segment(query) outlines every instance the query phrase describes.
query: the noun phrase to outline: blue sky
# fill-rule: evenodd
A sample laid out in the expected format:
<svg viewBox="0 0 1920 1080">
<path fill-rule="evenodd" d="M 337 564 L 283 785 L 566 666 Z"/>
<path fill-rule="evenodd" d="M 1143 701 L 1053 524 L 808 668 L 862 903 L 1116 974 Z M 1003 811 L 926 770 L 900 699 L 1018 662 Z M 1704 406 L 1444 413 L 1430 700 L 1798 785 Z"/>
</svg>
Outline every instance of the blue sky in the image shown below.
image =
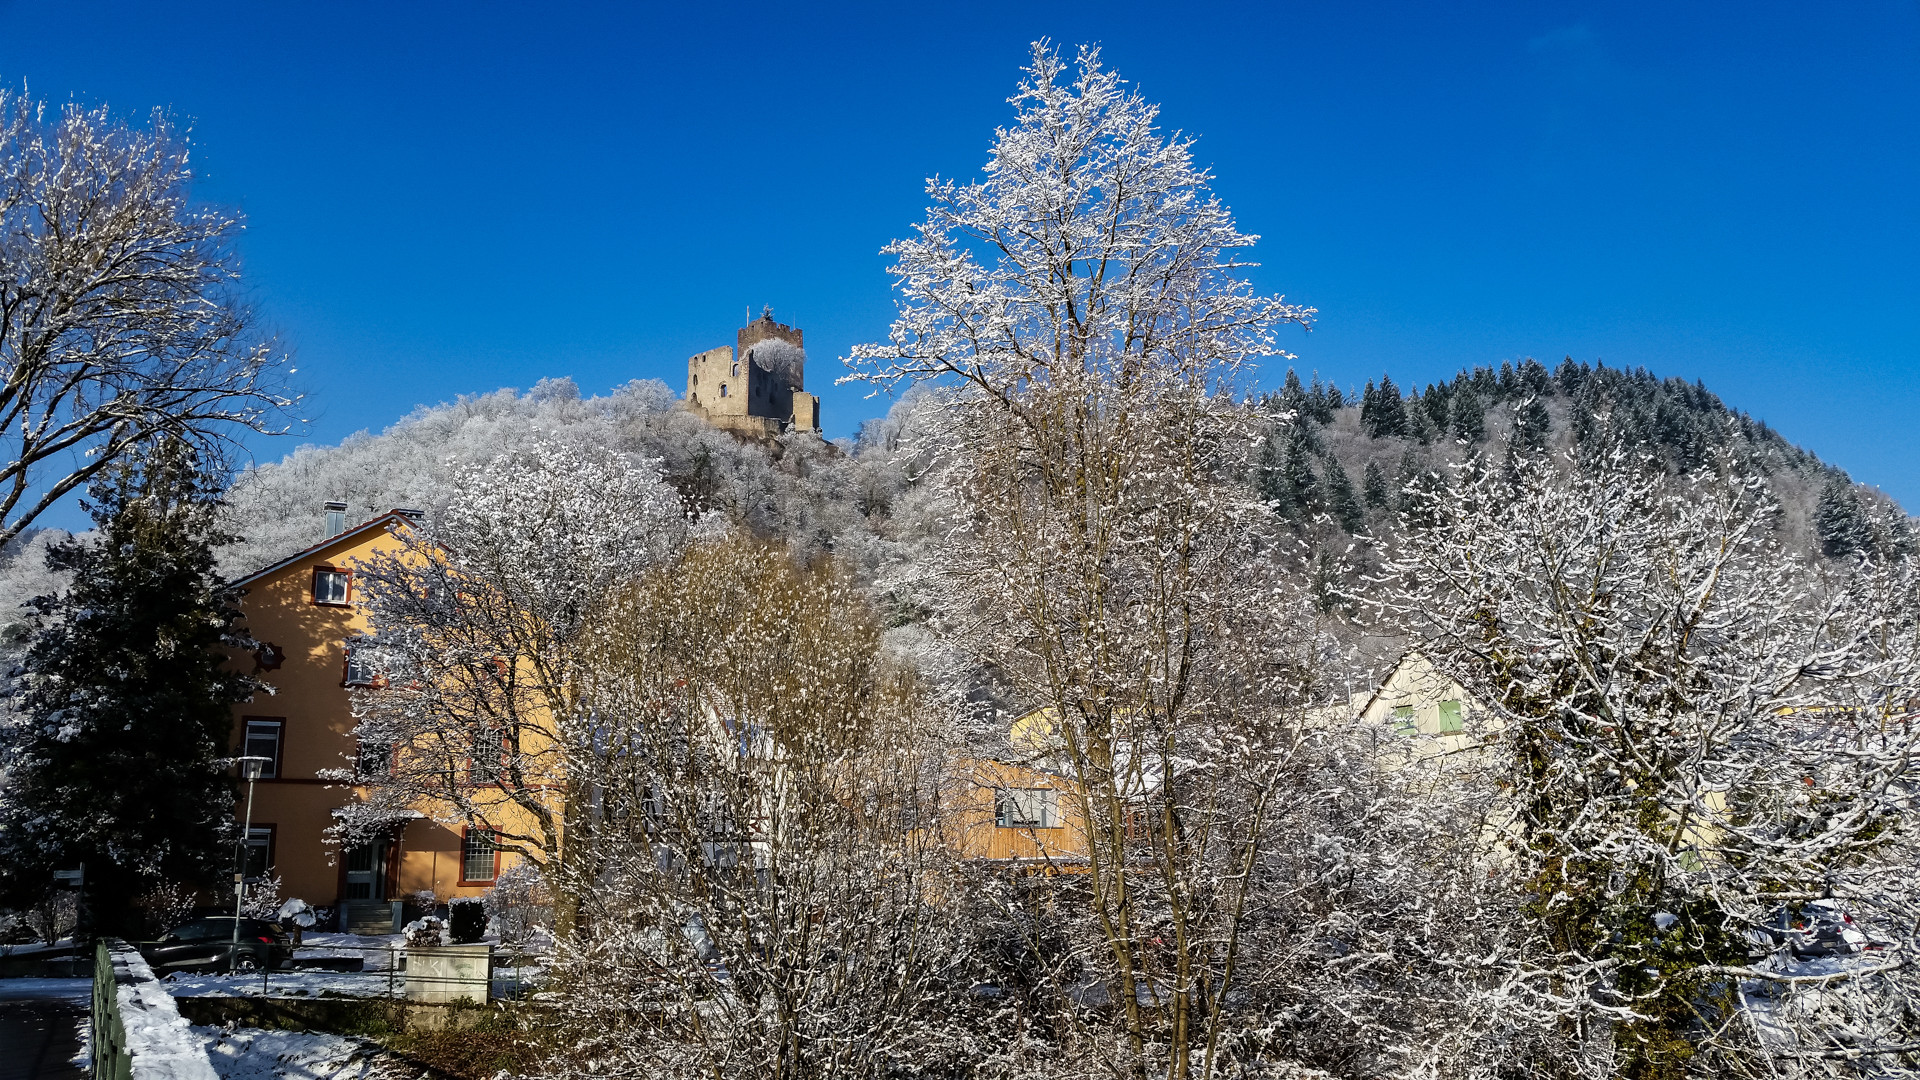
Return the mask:
<svg viewBox="0 0 1920 1080">
<path fill-rule="evenodd" d="M 883 337 L 893 304 L 879 247 L 920 218 L 922 178 L 978 170 L 1030 40 L 1091 41 L 1198 143 L 1243 228 L 1260 234 L 1258 285 L 1321 309 L 1317 329 L 1288 341 L 1300 365 L 1354 386 L 1387 370 L 1404 386 L 1501 359 L 1579 357 L 1697 379 L 1826 459 L 1920 508 L 1920 113 L 1920 5 L 1906 3 L 1770 4 L 881 4 L 859 6 L 133 3 L 0 0 L 0 80 L 38 95 L 191 117 L 204 196 L 248 213 L 243 253 L 258 307 L 294 349 L 313 420 L 299 441 L 332 442 L 359 428 L 383 428 L 418 404 L 569 374 L 590 394 L 641 376 L 683 381 L 685 356 L 720 343 L 763 303 L 808 332 L 810 388 L 823 388 L 829 435 L 848 435 L 886 404 L 827 384 L 850 344 Z M 296 439 L 258 441 L 260 458 L 280 457 Z"/>
</svg>

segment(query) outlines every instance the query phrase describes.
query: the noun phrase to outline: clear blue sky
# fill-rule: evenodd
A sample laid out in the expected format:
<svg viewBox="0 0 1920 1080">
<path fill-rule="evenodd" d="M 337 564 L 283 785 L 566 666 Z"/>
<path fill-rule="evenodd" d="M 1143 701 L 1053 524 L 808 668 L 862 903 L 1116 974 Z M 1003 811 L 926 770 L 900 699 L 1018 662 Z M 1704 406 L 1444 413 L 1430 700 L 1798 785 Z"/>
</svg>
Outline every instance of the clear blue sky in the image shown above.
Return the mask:
<svg viewBox="0 0 1920 1080">
<path fill-rule="evenodd" d="M 1920 503 L 1920 12 L 1915 4 L 1246 4 L 884 4 L 849 6 L 168 3 L 0 0 L 0 79 L 44 97 L 143 110 L 160 104 L 193 121 L 205 197 L 242 207 L 251 219 L 243 250 L 260 309 L 294 348 L 314 419 L 304 439 L 325 442 L 392 422 L 416 404 L 571 374 L 589 394 L 646 375 L 680 386 L 687 354 L 722 343 L 762 303 L 808 332 L 810 387 L 825 389 L 829 435 L 847 435 L 886 405 L 828 385 L 849 344 L 884 336 L 892 305 L 879 247 L 920 218 L 922 178 L 977 171 L 1030 40 L 1091 41 L 1198 143 L 1244 229 L 1261 234 L 1259 285 L 1321 309 L 1319 328 L 1290 342 L 1302 366 L 1355 385 L 1384 371 L 1420 385 L 1465 365 L 1568 355 L 1698 379 L 1801 444 L 1918 510 Z M 285 438 L 254 447 L 263 459 L 293 447 Z"/>
</svg>

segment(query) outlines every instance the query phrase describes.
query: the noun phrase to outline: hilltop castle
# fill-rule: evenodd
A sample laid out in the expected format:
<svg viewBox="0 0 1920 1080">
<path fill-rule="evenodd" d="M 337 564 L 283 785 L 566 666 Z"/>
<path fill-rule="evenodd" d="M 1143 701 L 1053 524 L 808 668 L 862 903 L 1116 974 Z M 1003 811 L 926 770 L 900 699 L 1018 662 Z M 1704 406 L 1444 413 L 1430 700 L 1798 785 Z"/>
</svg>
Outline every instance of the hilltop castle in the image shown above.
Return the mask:
<svg viewBox="0 0 1920 1080">
<path fill-rule="evenodd" d="M 742 437 L 770 439 L 787 431 L 820 431 L 819 398 L 804 391 L 804 347 L 802 330 L 775 322 L 768 307 L 760 318 L 739 329 L 735 346 L 722 346 L 694 355 L 689 360 L 686 405 L 714 425 Z"/>
</svg>

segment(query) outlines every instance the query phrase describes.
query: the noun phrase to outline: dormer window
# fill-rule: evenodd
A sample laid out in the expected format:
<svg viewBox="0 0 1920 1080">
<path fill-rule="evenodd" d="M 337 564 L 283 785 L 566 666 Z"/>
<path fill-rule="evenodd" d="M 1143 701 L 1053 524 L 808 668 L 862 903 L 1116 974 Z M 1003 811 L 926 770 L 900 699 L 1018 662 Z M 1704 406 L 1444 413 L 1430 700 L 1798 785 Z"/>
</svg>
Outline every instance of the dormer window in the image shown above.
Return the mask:
<svg viewBox="0 0 1920 1080">
<path fill-rule="evenodd" d="M 336 606 L 344 606 L 350 603 L 351 572 L 346 570 L 323 567 L 315 569 L 313 584 L 313 602 L 317 604 Z"/>
</svg>

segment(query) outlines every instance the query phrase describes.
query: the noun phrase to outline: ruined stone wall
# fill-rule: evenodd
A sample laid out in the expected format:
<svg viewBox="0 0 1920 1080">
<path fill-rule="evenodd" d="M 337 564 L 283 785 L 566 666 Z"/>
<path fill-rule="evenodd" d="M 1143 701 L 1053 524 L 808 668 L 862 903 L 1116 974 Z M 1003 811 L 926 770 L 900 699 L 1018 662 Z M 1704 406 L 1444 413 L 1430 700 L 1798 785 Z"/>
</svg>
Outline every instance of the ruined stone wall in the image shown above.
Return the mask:
<svg viewBox="0 0 1920 1080">
<path fill-rule="evenodd" d="M 774 340 L 804 351 L 802 330 L 774 322 L 768 313 L 737 331 L 737 346 L 713 348 L 689 358 L 686 405 L 716 426 L 747 438 L 771 439 L 789 424 L 797 430 L 818 430 L 818 398 L 802 392 L 804 381 L 804 357 L 786 357 L 770 367 L 754 362 L 751 352 L 755 345 Z"/>
<path fill-rule="evenodd" d="M 687 404 L 709 418 L 724 416 L 746 416 L 750 411 L 749 377 L 743 374 L 732 347 L 720 346 L 689 358 Z"/>
</svg>

